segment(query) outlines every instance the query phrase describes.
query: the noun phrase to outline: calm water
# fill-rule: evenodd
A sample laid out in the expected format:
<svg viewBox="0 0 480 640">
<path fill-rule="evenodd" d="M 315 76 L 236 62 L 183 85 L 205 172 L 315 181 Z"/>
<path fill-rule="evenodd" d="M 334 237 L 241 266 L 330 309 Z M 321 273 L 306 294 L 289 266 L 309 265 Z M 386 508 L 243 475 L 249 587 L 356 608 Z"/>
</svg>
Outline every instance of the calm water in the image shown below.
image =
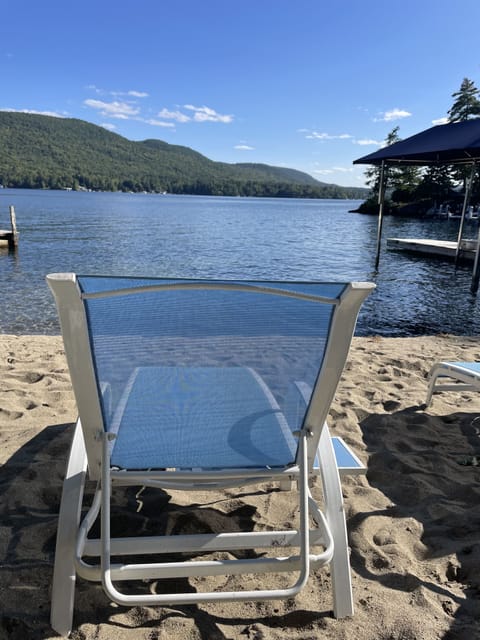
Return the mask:
<svg viewBox="0 0 480 640">
<path fill-rule="evenodd" d="M 406 335 L 445 332 L 457 334 L 476 334 L 480 328 L 479 302 L 469 293 L 471 267 L 463 266 L 455 270 L 452 264 L 439 260 L 428 260 L 389 250 L 383 250 L 378 273 L 374 269 L 377 219 L 348 212 L 359 204 L 353 201 L 234 198 L 131 194 L 57 192 L 4 189 L 0 191 L 0 228 L 9 228 L 8 205 L 14 204 L 21 237 L 16 256 L 0 250 L 0 280 L 1 286 L 0 333 L 60 333 L 53 301 L 44 280 L 48 272 L 71 271 L 84 274 L 138 275 L 170 277 L 333 280 L 369 280 L 377 283 L 377 289 L 364 305 L 357 327 L 357 334 Z M 428 237 L 456 239 L 459 222 L 438 221 L 434 222 L 386 218 L 383 237 Z M 464 236 L 476 238 L 477 226 L 469 222 Z"/>
</svg>

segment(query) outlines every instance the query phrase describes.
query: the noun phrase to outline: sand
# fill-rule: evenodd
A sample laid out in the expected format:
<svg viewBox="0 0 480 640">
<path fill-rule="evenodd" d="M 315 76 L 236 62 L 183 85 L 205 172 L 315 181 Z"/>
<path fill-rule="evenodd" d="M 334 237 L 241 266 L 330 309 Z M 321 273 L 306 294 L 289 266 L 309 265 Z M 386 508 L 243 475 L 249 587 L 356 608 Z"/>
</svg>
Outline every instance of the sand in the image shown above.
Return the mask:
<svg viewBox="0 0 480 640">
<path fill-rule="evenodd" d="M 426 375 L 431 365 L 438 359 L 480 360 L 480 339 L 444 336 L 414 338 L 355 338 L 347 365 L 329 416 L 333 434 L 342 435 L 368 465 L 367 476 L 347 478 L 343 483 L 351 551 L 355 617 L 338 621 L 332 617 L 328 570 L 322 569 L 312 576 L 303 592 L 293 600 L 252 603 L 208 604 L 203 606 L 126 608 L 111 605 L 100 586 L 78 580 L 72 638 L 88 640 L 223 639 L 260 640 L 300 639 L 393 640 L 480 639 L 480 467 L 473 464 L 480 455 L 480 395 L 473 393 L 447 393 L 435 396 L 432 407 L 425 409 Z M 66 457 L 76 412 L 60 337 L 1 335 L 0 415 L 0 639 L 45 639 L 57 637 L 49 626 L 49 602 L 57 516 Z M 276 493 L 273 501 L 261 487 L 236 494 L 231 490 L 211 495 L 208 508 L 196 515 L 207 525 L 212 520 L 241 524 L 261 520 L 273 526 L 293 510 L 289 492 Z M 178 491 L 171 499 L 172 516 L 180 523 L 187 499 Z M 275 578 L 265 576 L 265 587 Z"/>
</svg>

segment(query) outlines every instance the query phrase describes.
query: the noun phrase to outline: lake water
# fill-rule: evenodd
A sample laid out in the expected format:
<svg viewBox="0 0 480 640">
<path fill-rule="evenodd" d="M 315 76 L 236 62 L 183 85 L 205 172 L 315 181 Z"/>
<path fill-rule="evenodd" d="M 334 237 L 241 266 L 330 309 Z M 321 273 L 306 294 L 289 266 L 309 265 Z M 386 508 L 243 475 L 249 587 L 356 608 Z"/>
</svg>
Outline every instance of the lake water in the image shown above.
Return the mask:
<svg viewBox="0 0 480 640">
<path fill-rule="evenodd" d="M 374 270 L 377 218 L 348 212 L 358 206 L 359 201 L 236 198 L 110 193 L 88 193 L 2 189 L 0 193 L 0 228 L 9 228 L 8 205 L 15 205 L 20 238 L 19 251 L 15 254 L 0 250 L 0 276 L 2 303 L 0 309 L 0 332 L 18 334 L 57 334 L 59 330 L 54 303 L 45 281 L 48 272 L 72 271 L 83 274 L 136 275 L 172 277 L 312 280 L 329 281 L 370 280 L 378 286 L 361 310 L 356 335 L 414 335 L 439 333 L 476 334 L 480 328 L 480 308 L 477 298 L 470 294 L 471 266 L 454 267 L 451 263 L 436 259 L 427 259 L 383 249 L 378 271 Z M 427 237 L 456 240 L 458 221 L 422 221 L 386 217 L 383 237 Z M 478 230 L 476 223 L 468 223 L 464 237 L 476 237 Z"/>
</svg>

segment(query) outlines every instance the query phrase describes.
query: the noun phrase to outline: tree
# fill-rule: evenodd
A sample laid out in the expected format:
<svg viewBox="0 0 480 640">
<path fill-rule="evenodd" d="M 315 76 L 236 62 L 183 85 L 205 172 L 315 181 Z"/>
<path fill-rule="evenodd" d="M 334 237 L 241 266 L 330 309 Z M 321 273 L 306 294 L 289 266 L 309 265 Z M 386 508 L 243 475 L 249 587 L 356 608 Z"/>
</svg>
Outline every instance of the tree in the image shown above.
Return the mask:
<svg viewBox="0 0 480 640">
<path fill-rule="evenodd" d="M 430 199 L 437 203 L 441 203 L 449 199 L 452 186 L 452 182 L 451 167 L 446 165 L 434 165 L 426 168 L 423 174 L 422 179 L 416 190 L 416 195 L 419 199 L 426 198 Z"/>
<path fill-rule="evenodd" d="M 464 78 L 459 90 L 451 95 L 455 100 L 448 112 L 448 118 L 449 122 L 459 122 L 480 116 L 480 101 L 478 97 L 479 91 L 476 87 L 473 81 L 469 80 L 468 78 Z"/>
<path fill-rule="evenodd" d="M 371 188 L 371 198 L 378 200 L 380 185 L 381 168 L 377 166 L 371 166 L 365 172 L 366 184 Z M 401 140 L 398 134 L 399 128 L 397 125 L 387 136 L 385 140 L 385 146 L 388 146 Z M 394 170 L 389 170 L 388 174 L 391 179 Z"/>
<path fill-rule="evenodd" d="M 401 166 L 389 171 L 394 171 L 393 175 L 389 178 L 388 186 L 392 189 L 391 196 L 392 201 L 398 203 L 409 203 L 415 200 L 416 196 L 416 190 L 421 180 L 419 167 L 411 165 L 399 165 Z"/>
<path fill-rule="evenodd" d="M 460 87 L 459 91 L 453 93 L 452 97 L 456 99 L 448 112 L 449 122 L 459 122 L 480 116 L 480 100 L 478 96 L 480 92 L 476 87 L 473 81 L 469 80 L 468 78 L 464 78 Z M 464 167 L 458 167 L 454 173 L 455 177 L 459 182 L 463 182 L 464 190 L 466 187 L 467 178 L 471 170 Z"/>
</svg>

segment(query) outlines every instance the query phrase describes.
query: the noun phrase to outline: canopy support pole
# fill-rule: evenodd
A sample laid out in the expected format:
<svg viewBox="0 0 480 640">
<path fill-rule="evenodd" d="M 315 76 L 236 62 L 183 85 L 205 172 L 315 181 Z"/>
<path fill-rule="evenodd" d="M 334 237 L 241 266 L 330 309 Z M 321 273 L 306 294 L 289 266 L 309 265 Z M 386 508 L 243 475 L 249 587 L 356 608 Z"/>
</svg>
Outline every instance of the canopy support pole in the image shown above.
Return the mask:
<svg viewBox="0 0 480 640">
<path fill-rule="evenodd" d="M 471 191 L 476 165 L 476 164 L 472 162 L 470 175 L 467 179 L 465 187 L 465 193 L 460 224 L 457 241 L 457 244 L 455 258 L 455 267 L 457 267 L 460 253 L 464 224 L 467 210 L 470 198 Z"/>
<path fill-rule="evenodd" d="M 471 286 L 470 291 L 474 296 L 477 292 L 479 287 L 480 275 L 480 225 L 479 227 L 476 246 L 475 255 L 474 266 L 473 268 Z"/>
<path fill-rule="evenodd" d="M 476 245 L 474 265 L 472 273 L 472 277 L 471 286 L 470 290 L 473 295 L 477 294 L 479 286 L 480 276 L 480 225 L 479 227 L 477 237 L 477 241 Z M 473 184 L 474 172 L 472 167 L 472 174 L 470 188 Z M 474 169 L 477 165 L 473 165 Z"/>
<path fill-rule="evenodd" d="M 380 170 L 380 178 L 378 199 L 379 209 L 378 219 L 377 238 L 376 256 L 375 263 L 375 269 L 377 269 L 379 265 L 380 255 L 381 241 L 383 221 L 383 215 L 385 195 L 386 177 L 386 173 L 385 162 L 383 159 Z"/>
</svg>

